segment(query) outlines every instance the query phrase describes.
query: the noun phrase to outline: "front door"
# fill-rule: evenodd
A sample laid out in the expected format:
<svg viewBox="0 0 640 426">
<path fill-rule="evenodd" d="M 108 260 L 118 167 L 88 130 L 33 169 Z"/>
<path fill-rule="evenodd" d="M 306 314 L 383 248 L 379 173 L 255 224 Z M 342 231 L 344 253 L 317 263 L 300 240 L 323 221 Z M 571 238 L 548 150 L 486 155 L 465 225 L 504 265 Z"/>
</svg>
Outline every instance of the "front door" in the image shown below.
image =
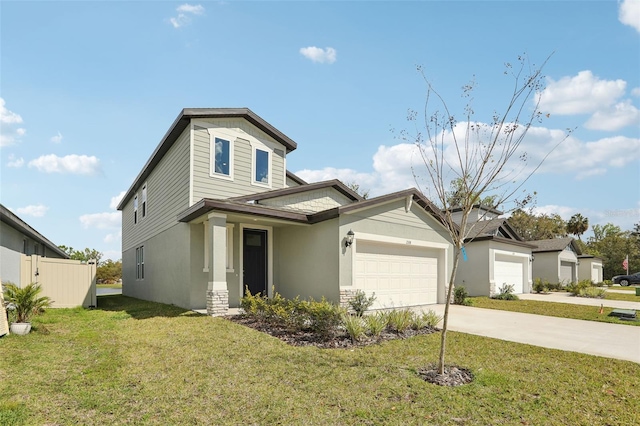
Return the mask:
<svg viewBox="0 0 640 426">
<path fill-rule="evenodd" d="M 244 229 L 243 236 L 243 274 L 244 278 L 243 289 L 244 293 L 247 287 L 253 295 L 260 293 L 267 296 L 268 285 L 267 272 L 268 274 L 267 237 L 267 231 L 255 229 Z"/>
</svg>

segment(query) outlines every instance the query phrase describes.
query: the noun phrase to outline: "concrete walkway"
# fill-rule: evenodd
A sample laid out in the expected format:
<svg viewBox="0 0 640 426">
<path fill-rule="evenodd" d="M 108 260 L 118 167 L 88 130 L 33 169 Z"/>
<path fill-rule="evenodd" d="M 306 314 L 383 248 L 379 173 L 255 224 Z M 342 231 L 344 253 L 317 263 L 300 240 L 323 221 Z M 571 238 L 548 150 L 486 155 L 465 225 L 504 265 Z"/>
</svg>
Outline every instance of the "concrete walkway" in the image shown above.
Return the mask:
<svg viewBox="0 0 640 426">
<path fill-rule="evenodd" d="M 449 330 L 549 348 L 571 351 L 640 363 L 640 327 L 561 318 L 455 305 L 450 305 Z M 423 308 L 433 310 L 442 316 L 445 305 L 432 305 Z"/>
<path fill-rule="evenodd" d="M 635 309 L 640 311 L 640 297 L 638 302 L 613 300 L 578 297 L 572 295 L 566 292 L 552 292 L 547 294 L 519 294 L 518 297 L 522 300 L 532 300 L 550 302 L 564 303 L 581 305 L 594 306 L 600 307 L 601 305 L 607 307 L 625 309 Z"/>
</svg>

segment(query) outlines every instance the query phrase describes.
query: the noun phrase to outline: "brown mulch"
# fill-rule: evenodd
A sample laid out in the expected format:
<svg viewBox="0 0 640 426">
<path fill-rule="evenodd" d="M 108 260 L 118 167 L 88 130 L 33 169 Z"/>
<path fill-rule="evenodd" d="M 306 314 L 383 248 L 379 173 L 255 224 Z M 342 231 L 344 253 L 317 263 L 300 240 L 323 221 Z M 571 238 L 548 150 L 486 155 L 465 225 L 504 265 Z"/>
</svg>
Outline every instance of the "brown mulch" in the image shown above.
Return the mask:
<svg viewBox="0 0 640 426">
<path fill-rule="evenodd" d="M 364 339 L 354 343 L 346 332 L 337 331 L 327 336 L 309 331 L 303 331 L 291 330 L 285 327 L 278 327 L 250 316 L 242 315 L 226 316 L 226 318 L 231 321 L 246 326 L 265 333 L 277 338 L 293 346 L 313 346 L 324 349 L 341 348 L 349 348 L 366 346 L 390 340 L 403 339 L 415 336 L 431 334 L 439 331 L 439 329 L 430 327 L 417 330 L 410 329 L 402 333 L 398 333 L 391 331 L 384 331 L 377 338 L 368 336 Z"/>
<path fill-rule="evenodd" d="M 471 371 L 465 368 L 454 366 L 444 366 L 444 374 L 439 374 L 436 365 L 432 365 L 426 368 L 418 370 L 418 375 L 428 382 L 442 386 L 459 386 L 472 382 L 474 377 Z"/>
</svg>

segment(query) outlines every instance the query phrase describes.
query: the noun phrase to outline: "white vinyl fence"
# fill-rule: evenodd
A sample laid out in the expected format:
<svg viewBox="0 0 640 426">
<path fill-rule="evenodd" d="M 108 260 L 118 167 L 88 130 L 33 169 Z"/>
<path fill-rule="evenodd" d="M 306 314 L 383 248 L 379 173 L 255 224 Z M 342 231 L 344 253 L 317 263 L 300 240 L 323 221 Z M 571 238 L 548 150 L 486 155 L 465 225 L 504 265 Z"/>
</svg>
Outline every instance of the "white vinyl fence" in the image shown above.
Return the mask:
<svg viewBox="0 0 640 426">
<path fill-rule="evenodd" d="M 91 261 L 84 263 L 76 260 L 49 258 L 36 255 L 27 256 L 22 253 L 21 260 L 20 286 L 22 287 L 32 282 L 37 282 L 41 285 L 42 291 L 41 295 L 50 297 L 53 301 L 52 307 L 59 308 L 78 307 L 76 306 L 91 307 L 97 306 L 96 291 L 96 261 Z"/>
</svg>

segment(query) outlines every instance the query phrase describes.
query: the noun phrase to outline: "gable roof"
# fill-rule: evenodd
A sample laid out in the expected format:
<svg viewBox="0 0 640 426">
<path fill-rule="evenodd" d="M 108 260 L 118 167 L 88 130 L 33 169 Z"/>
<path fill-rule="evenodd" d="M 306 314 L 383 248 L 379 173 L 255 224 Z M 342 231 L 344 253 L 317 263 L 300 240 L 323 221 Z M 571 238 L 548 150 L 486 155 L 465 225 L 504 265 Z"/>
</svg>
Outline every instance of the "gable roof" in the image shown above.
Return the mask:
<svg viewBox="0 0 640 426">
<path fill-rule="evenodd" d="M 476 204 L 472 206 L 471 210 L 482 210 L 499 215 L 503 215 L 503 212 L 491 207 L 481 204 Z M 463 207 L 457 206 L 450 209 L 451 213 L 459 212 L 463 210 Z"/>
<path fill-rule="evenodd" d="M 0 221 L 8 225 L 37 242 L 44 245 L 48 249 L 54 252 L 64 258 L 69 259 L 68 254 L 63 251 L 53 243 L 25 222 L 12 212 L 0 204 Z"/>
<path fill-rule="evenodd" d="M 354 191 L 338 180 L 332 180 L 326 181 L 285 188 L 280 189 L 231 198 L 230 200 L 243 202 L 264 200 L 294 194 L 301 193 L 326 188 L 332 188 L 354 201 L 363 201 L 362 197 Z"/>
<path fill-rule="evenodd" d="M 309 184 L 298 176 L 291 172 L 287 170 L 286 173 L 286 177 L 292 180 L 298 184 L 301 185 L 305 185 Z"/>
<path fill-rule="evenodd" d="M 445 219 L 440 210 L 415 188 L 405 190 L 365 200 L 339 181 L 335 180 L 306 185 L 302 187 L 289 188 L 230 199 L 203 199 L 178 215 L 177 220 L 181 222 L 189 222 L 213 210 L 245 214 L 252 214 L 264 217 L 286 220 L 301 223 L 312 224 L 335 218 L 343 214 L 369 208 L 374 206 L 409 197 L 439 222 L 445 224 Z M 281 207 L 266 206 L 261 204 L 248 203 L 247 201 L 253 201 L 264 195 L 269 198 L 268 194 L 279 193 L 274 196 L 281 196 L 283 192 L 290 193 L 317 189 L 321 187 L 329 187 L 336 185 L 352 193 L 351 197 L 360 199 L 348 205 L 333 208 L 315 213 L 306 213 Z"/>
<path fill-rule="evenodd" d="M 125 194 L 117 207 L 118 210 L 122 210 L 135 191 L 148 177 L 156 166 L 182 133 L 189 125 L 192 119 L 203 118 L 243 118 L 273 138 L 286 147 L 287 153 L 291 152 L 297 148 L 297 144 L 291 139 L 260 117 L 248 108 L 184 108 L 174 121 L 130 187 Z"/>
<path fill-rule="evenodd" d="M 548 239 L 533 241 L 529 241 L 529 243 L 533 244 L 537 247 L 531 251 L 535 252 L 549 252 L 562 251 L 571 245 L 573 249 L 576 253 L 578 255 L 582 254 L 580 249 L 572 237 L 564 237 L 562 238 L 558 238 Z"/>
<path fill-rule="evenodd" d="M 473 222 L 469 224 L 471 227 L 465 242 L 492 240 L 499 242 L 532 248 L 537 247 L 529 242 L 525 242 L 510 225 L 507 219 L 503 218 L 495 218 L 497 219 L 486 220 Z"/>
</svg>

